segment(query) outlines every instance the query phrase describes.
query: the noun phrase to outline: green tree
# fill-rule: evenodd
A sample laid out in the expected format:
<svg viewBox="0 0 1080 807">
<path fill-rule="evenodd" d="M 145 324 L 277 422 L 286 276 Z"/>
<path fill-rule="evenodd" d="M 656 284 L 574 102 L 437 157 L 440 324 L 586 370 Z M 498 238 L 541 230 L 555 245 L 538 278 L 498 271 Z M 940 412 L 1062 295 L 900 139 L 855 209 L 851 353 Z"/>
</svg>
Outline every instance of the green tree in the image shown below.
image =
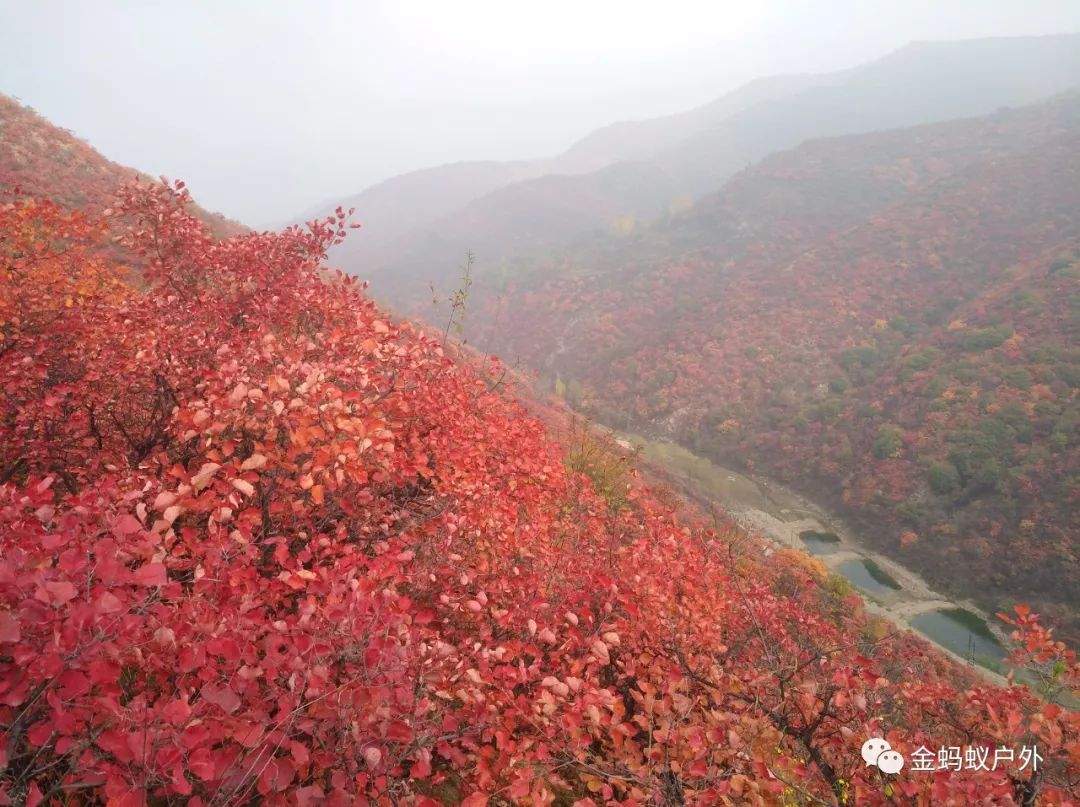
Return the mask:
<svg viewBox="0 0 1080 807">
<path fill-rule="evenodd" d="M 956 492 L 960 486 L 960 476 L 955 466 L 949 462 L 934 462 L 928 470 L 928 480 L 931 490 L 940 495 L 948 495 Z"/>
<path fill-rule="evenodd" d="M 872 447 L 872 452 L 874 456 L 880 459 L 894 458 L 900 455 L 903 444 L 903 431 L 896 426 L 887 424 L 880 427 Z"/>
</svg>

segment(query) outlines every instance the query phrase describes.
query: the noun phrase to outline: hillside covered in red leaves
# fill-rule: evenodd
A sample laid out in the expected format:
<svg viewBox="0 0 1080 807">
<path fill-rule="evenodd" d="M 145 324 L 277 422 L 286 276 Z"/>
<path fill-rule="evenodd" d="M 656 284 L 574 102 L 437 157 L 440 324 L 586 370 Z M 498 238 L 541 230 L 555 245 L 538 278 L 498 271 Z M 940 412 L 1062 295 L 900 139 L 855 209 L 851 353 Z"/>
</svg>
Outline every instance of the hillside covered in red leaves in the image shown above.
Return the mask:
<svg viewBox="0 0 1080 807">
<path fill-rule="evenodd" d="M 712 458 L 766 472 L 842 510 L 880 548 L 958 596 L 973 596 L 993 611 L 1018 601 L 1032 602 L 1076 638 L 1080 635 L 1080 524 L 1077 520 L 1080 423 L 1078 334 L 1080 289 L 1080 99 L 1074 93 L 1040 106 L 1001 111 L 992 116 L 854 137 L 812 141 L 750 167 L 686 214 L 619 241 L 586 244 L 563 260 L 497 286 L 479 279 L 473 331 L 480 345 L 545 372 L 580 410 L 614 426 L 671 439 Z"/>
<path fill-rule="evenodd" d="M 100 212 L 109 206 L 118 187 L 137 178 L 147 182 L 149 178 L 137 171 L 117 164 L 107 159 L 87 143 L 66 130 L 53 125 L 31 109 L 0 93 L 0 188 L 19 188 L 25 194 L 40 198 L 48 198 L 68 207 Z M 193 204 L 192 212 L 211 227 L 215 235 L 231 235 L 243 230 L 242 226 L 216 213 L 210 213 Z"/>
<path fill-rule="evenodd" d="M 211 238 L 180 185 L 124 189 L 106 221 L 25 197 L 4 199 L 0 216 L 0 804 L 574 804 L 974 803 L 1066 803 L 1080 777 L 1077 715 L 1052 703 L 1080 678 L 1076 659 L 1024 608 L 1015 613 L 1019 661 L 1041 675 L 1046 701 L 1024 687 L 998 688 L 974 679 L 911 636 L 863 614 L 858 597 L 828 587 L 819 566 L 800 555 L 771 552 L 730 525 L 677 514 L 644 486 L 573 459 L 500 387 L 495 367 L 456 362 L 443 343 L 379 312 L 354 281 L 322 271 L 325 249 L 345 234 L 344 216 L 280 233 Z M 863 764 L 859 749 L 868 736 L 884 736 L 902 753 L 949 745 L 1016 748 L 1016 761 L 986 769 L 889 774 Z M 144 269 L 134 289 L 101 242 L 117 235 Z M 1021 764 L 1020 748 L 1038 745 L 1039 770 Z"/>
</svg>

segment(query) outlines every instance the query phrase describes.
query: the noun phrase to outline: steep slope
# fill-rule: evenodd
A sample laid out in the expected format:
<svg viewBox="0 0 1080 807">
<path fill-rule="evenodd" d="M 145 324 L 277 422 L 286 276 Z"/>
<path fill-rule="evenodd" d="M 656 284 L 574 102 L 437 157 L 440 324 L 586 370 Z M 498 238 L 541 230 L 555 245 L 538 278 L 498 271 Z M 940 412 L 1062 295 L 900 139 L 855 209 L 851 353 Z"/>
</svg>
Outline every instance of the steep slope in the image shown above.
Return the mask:
<svg viewBox="0 0 1080 807">
<path fill-rule="evenodd" d="M 1000 107 L 1032 103 L 1080 84 L 1080 36 L 1074 35 L 913 44 L 874 62 L 836 73 L 807 77 L 781 77 L 753 83 L 705 107 L 678 116 L 617 126 L 591 135 L 554 161 L 529 164 L 530 176 L 478 192 L 466 205 L 440 210 L 438 218 L 408 215 L 383 236 L 383 199 L 371 206 L 373 247 L 347 246 L 332 256 L 349 271 L 373 282 L 373 291 L 399 308 L 416 308 L 430 282 L 443 287 L 455 282 L 454 272 L 466 250 L 475 253 L 480 271 L 534 265 L 547 251 L 593 235 L 617 236 L 653 219 L 682 210 L 696 198 L 713 191 L 734 174 L 777 150 L 790 148 L 809 138 L 854 133 L 990 113 Z M 594 155 L 604 166 L 581 174 L 587 155 Z M 393 199 L 397 184 L 392 179 L 381 190 Z M 433 199 L 442 197 L 440 184 L 426 186 Z M 368 215 L 362 199 L 355 206 L 362 221 Z M 450 191 L 445 198 L 456 203 L 463 195 Z"/>
<path fill-rule="evenodd" d="M 1080 96 L 1071 95 L 1050 103 L 973 120 L 812 143 L 765 160 L 677 219 L 602 250 L 573 255 L 480 297 L 473 314 L 474 336 L 484 345 L 559 378 L 578 406 L 610 423 L 667 436 L 714 458 L 755 466 L 844 509 L 882 549 L 923 572 L 937 585 L 995 608 L 1018 599 L 1035 603 L 1078 635 L 1080 555 L 1076 517 L 1080 367 L 1075 306 L 1080 290 Z"/>
<path fill-rule="evenodd" d="M 95 243 L 107 224 L 28 199 L 0 207 L 0 321 L 0 677 L 0 802 L 35 805 L 73 798 L 85 803 L 450 804 L 769 804 L 804 801 L 894 805 L 898 792 L 917 803 L 1065 803 L 1080 774 L 1080 717 L 1017 687 L 990 687 L 862 612 L 859 599 L 828 583 L 819 566 L 764 547 L 717 518 L 710 527 L 675 512 L 627 476 L 624 460 L 591 443 L 568 455 L 499 386 L 486 367 L 451 360 L 448 346 L 382 314 L 353 282 L 320 269 L 325 250 L 345 234 L 343 216 L 304 230 L 213 238 L 187 210 L 186 194 L 160 186 L 127 190 L 109 224 L 147 266 L 140 289 L 129 288 Z M 900 754 L 941 745 L 1039 747 L 1038 774 L 1022 755 L 993 769 L 887 774 L 863 762 L 860 750 L 867 736 L 885 737 Z M 1014 619 L 1025 662 L 1051 673 L 1049 699 L 1080 684 L 1080 664 L 1022 608 Z"/>
<path fill-rule="evenodd" d="M 100 211 L 108 207 L 118 188 L 137 179 L 148 180 L 146 176 L 135 170 L 109 161 L 89 145 L 66 130 L 53 125 L 29 108 L 0 93 L 0 190 L 10 191 L 16 188 L 28 196 L 52 199 L 66 206 Z M 223 236 L 241 232 L 242 226 L 218 214 L 206 211 L 196 206 L 194 210 L 199 218 L 211 226 L 215 234 Z"/>
</svg>

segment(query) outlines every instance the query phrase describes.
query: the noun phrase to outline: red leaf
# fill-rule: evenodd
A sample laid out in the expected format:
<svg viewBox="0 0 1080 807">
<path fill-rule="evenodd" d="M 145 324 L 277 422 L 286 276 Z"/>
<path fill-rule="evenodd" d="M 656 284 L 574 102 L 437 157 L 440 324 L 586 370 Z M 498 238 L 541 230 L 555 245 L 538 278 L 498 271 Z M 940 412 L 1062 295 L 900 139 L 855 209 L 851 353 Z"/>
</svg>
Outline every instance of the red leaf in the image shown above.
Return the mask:
<svg viewBox="0 0 1080 807">
<path fill-rule="evenodd" d="M 308 763 L 310 759 L 308 748 L 299 742 L 291 741 L 289 745 L 291 755 L 298 765 L 303 765 Z"/>
<path fill-rule="evenodd" d="M 298 807 L 312 807 L 321 803 L 325 798 L 325 794 L 323 790 L 315 784 L 307 787 L 300 788 L 295 791 L 295 796 Z"/>
<path fill-rule="evenodd" d="M 209 685 L 205 685 L 200 692 L 203 699 L 212 704 L 216 705 L 228 714 L 233 714 L 241 704 L 241 698 L 229 687 L 216 687 Z"/>
<path fill-rule="evenodd" d="M 159 587 L 167 584 L 166 567 L 161 563 L 148 563 L 136 570 L 134 574 L 135 582 L 140 585 L 148 587 Z"/>
<path fill-rule="evenodd" d="M 97 739 L 96 744 L 100 749 L 105 751 L 110 754 L 122 763 L 130 762 L 134 758 L 127 741 L 127 736 L 115 729 L 111 729 L 101 733 Z"/>
<path fill-rule="evenodd" d="M 161 713 L 163 718 L 174 725 L 181 725 L 186 723 L 191 713 L 191 709 L 186 699 L 181 698 L 172 701 L 163 708 Z"/>
<path fill-rule="evenodd" d="M 86 694 L 91 690 L 92 686 L 90 679 L 80 671 L 72 669 L 67 669 L 56 679 L 61 688 L 60 693 L 65 700 L 79 697 Z"/>
<path fill-rule="evenodd" d="M 65 581 L 59 582 L 48 582 L 44 584 L 46 595 L 45 600 L 55 607 L 57 607 L 65 604 L 77 596 L 77 588 L 72 584 Z"/>
<path fill-rule="evenodd" d="M 190 795 L 192 791 L 192 787 L 185 775 L 182 765 L 176 765 L 173 770 L 171 781 L 173 790 L 177 793 L 183 795 Z"/>
<path fill-rule="evenodd" d="M 206 725 L 196 722 L 186 727 L 182 732 L 180 738 L 180 743 L 181 747 L 189 751 L 197 748 L 213 739 L 209 730 Z"/>
<path fill-rule="evenodd" d="M 117 798 L 110 798 L 108 802 L 108 807 L 146 807 L 145 791 L 134 789 L 128 791 Z"/>
<path fill-rule="evenodd" d="M 292 764 L 286 758 L 275 758 L 265 765 L 259 778 L 260 792 L 265 794 L 284 791 L 295 777 L 295 771 Z"/>
<path fill-rule="evenodd" d="M 142 527 L 141 523 L 133 516 L 129 514 L 125 514 L 119 518 L 113 523 L 112 528 L 113 533 L 119 537 L 122 537 L 140 531 Z"/>
<path fill-rule="evenodd" d="M 20 626 L 17 618 L 10 611 L 2 611 L 0 614 L 0 642 L 13 643 L 20 641 L 21 635 Z"/>
<path fill-rule="evenodd" d="M 37 784 L 32 782 L 29 787 L 26 798 L 26 807 L 37 807 L 44 800 L 44 796 Z"/>
<path fill-rule="evenodd" d="M 188 769 L 194 774 L 204 781 L 209 781 L 215 779 L 215 767 L 208 747 L 201 747 L 192 752 L 188 759 Z"/>
<path fill-rule="evenodd" d="M 239 644 L 234 640 L 230 638 L 216 638 L 206 642 L 206 651 L 212 654 L 220 656 L 227 661 L 234 662 L 240 660 L 241 654 Z"/>
<path fill-rule="evenodd" d="M 528 775 L 521 775 L 510 785 L 506 792 L 509 797 L 515 801 L 519 801 L 529 794 L 532 782 L 532 778 Z"/>
<path fill-rule="evenodd" d="M 424 608 L 417 612 L 413 617 L 414 624 L 422 626 L 428 624 L 434 620 L 436 616 L 434 609 L 428 608 Z"/>
<path fill-rule="evenodd" d="M 189 644 L 182 647 L 178 660 L 180 671 L 185 673 L 192 672 L 202 667 L 206 662 L 206 654 L 204 646 L 200 645 L 191 645 Z"/>
<path fill-rule="evenodd" d="M 423 749 L 417 752 L 415 760 L 410 769 L 410 777 L 416 779 L 423 779 L 429 776 L 432 772 L 431 759 L 431 752 L 427 749 Z"/>
<path fill-rule="evenodd" d="M 28 730 L 26 736 L 32 746 L 43 746 L 53 734 L 53 727 L 49 721 L 42 721 L 34 725 Z"/>
<path fill-rule="evenodd" d="M 389 726 L 386 733 L 388 739 L 403 743 L 411 741 L 413 737 L 413 730 L 408 724 L 402 721 L 392 721 Z"/>
</svg>

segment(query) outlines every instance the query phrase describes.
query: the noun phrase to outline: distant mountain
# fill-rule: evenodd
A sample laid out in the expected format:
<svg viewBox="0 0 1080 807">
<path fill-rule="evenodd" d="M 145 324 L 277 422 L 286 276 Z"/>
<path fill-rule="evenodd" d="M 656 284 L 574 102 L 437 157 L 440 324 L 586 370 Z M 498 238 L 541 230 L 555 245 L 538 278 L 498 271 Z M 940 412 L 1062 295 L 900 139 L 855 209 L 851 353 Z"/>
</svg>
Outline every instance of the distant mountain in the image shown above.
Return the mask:
<svg viewBox="0 0 1080 807">
<path fill-rule="evenodd" d="M 878 60 L 856 68 L 824 76 L 812 86 L 774 102 L 758 104 L 655 155 L 656 161 L 676 177 L 681 185 L 697 196 L 714 190 L 732 174 L 769 153 L 817 137 L 874 131 L 987 114 L 1000 107 L 1029 104 L 1080 85 L 1080 34 L 913 43 Z"/>
<path fill-rule="evenodd" d="M 582 232 L 582 221 L 597 221 L 600 226 L 637 208 L 625 205 L 618 177 L 624 176 L 646 191 L 638 196 L 650 200 L 642 215 L 652 216 L 656 198 L 670 196 L 675 192 L 645 166 L 629 165 L 604 171 L 615 163 L 645 158 L 754 104 L 812 84 L 813 77 L 780 77 L 756 81 L 696 110 L 663 118 L 615 124 L 591 134 L 560 155 L 548 159 L 508 162 L 484 161 L 460 162 L 406 173 L 377 184 L 353 196 L 329 200 L 296 217 L 297 222 L 323 215 L 339 206 L 356 209 L 364 236 L 351 240 L 334 255 L 334 259 L 367 278 L 384 268 L 426 265 L 431 259 L 443 266 L 455 266 L 465 250 L 473 248 L 489 261 L 488 246 L 505 252 L 504 246 L 548 244 Z M 597 172 L 586 187 L 580 189 L 569 175 Z M 522 183 L 520 193 L 505 190 Z M 536 215 L 519 233 L 523 220 Z"/>
<path fill-rule="evenodd" d="M 322 216 L 338 206 L 357 209 L 364 230 L 363 243 L 356 249 L 373 254 L 404 234 L 435 221 L 476 199 L 513 182 L 538 176 L 544 172 L 541 164 L 529 162 L 474 161 L 455 163 L 406 173 L 374 185 L 355 195 L 327 201 L 310 209 L 295 219 L 299 222 Z"/>
<path fill-rule="evenodd" d="M 467 249 L 475 252 L 481 272 L 502 267 L 511 272 L 581 238 L 624 234 L 651 220 L 684 210 L 694 199 L 715 190 L 732 175 L 772 153 L 812 138 L 864 132 L 989 113 L 1000 107 L 1028 104 L 1080 84 L 1080 34 L 912 44 L 876 61 L 844 71 L 813 76 L 781 76 L 753 82 L 709 104 L 683 114 L 610 126 L 591 134 L 554 159 L 520 163 L 464 163 L 416 172 L 386 181 L 354 197 L 330 203 L 354 207 L 365 226 L 365 232 L 331 256 L 348 271 L 373 281 L 373 292 L 401 308 L 415 308 L 429 282 L 444 286 L 454 282 L 454 271 Z"/>
<path fill-rule="evenodd" d="M 557 167 L 567 173 L 585 172 L 615 161 L 639 161 L 649 159 L 689 138 L 721 125 L 731 117 L 763 103 L 782 99 L 826 81 L 826 76 L 806 74 L 773 76 L 754 80 L 704 105 L 685 112 L 644 120 L 619 122 L 599 129 L 578 141 L 556 159 Z"/>
<path fill-rule="evenodd" d="M 108 207 L 117 188 L 137 178 L 153 180 L 146 174 L 110 161 L 85 142 L 68 131 L 49 122 L 33 110 L 0 93 L 0 189 L 19 189 L 27 195 L 50 198 L 68 208 L 95 211 Z M 243 226 L 220 215 L 196 207 L 194 211 L 219 237 L 244 231 Z"/>
<path fill-rule="evenodd" d="M 469 321 L 476 344 L 541 371 L 578 409 L 612 425 L 673 440 L 712 458 L 766 471 L 846 513 L 879 548 L 956 594 L 973 597 L 992 610 L 1020 599 L 1057 618 L 1074 641 L 1080 634 L 1080 566 L 1080 486 L 1080 92 L 979 118 L 811 142 L 761 161 L 682 214 L 633 234 L 554 257 L 546 264 L 475 293 Z"/>
</svg>

